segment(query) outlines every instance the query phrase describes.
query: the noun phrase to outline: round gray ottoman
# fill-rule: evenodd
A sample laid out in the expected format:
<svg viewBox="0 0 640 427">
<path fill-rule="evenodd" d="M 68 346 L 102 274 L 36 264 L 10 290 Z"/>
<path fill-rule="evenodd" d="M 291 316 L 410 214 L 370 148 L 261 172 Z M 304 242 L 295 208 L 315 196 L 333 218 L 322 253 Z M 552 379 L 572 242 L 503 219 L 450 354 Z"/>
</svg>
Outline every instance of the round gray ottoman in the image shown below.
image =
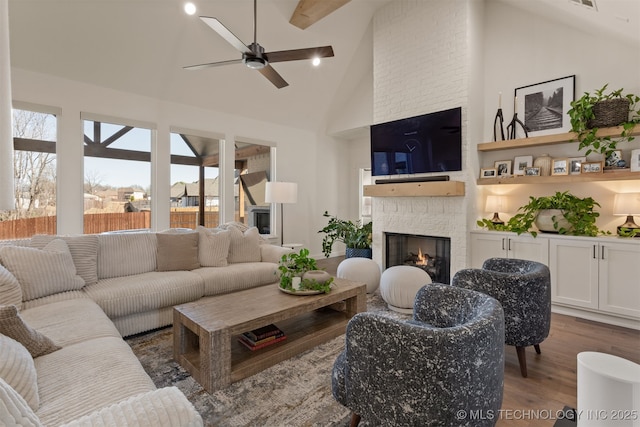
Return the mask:
<svg viewBox="0 0 640 427">
<path fill-rule="evenodd" d="M 391 310 L 404 313 L 412 313 L 415 299 L 418 290 L 427 284 L 433 283 L 428 273 L 418 267 L 401 265 L 403 266 L 391 266 L 383 272 L 380 279 L 380 292 L 381 296 Z"/>
<path fill-rule="evenodd" d="M 367 293 L 373 293 L 378 288 L 380 280 L 380 268 L 376 262 L 368 258 L 356 257 L 344 259 L 337 267 L 337 277 L 349 280 L 366 283 Z"/>
</svg>

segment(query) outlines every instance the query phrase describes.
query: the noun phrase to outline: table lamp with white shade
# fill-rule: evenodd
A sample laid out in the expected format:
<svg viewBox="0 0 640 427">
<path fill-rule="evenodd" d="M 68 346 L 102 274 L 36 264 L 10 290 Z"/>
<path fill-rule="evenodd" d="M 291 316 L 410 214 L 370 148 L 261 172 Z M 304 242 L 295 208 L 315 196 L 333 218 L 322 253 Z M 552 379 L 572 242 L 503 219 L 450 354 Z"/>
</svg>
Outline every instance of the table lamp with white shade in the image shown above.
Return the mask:
<svg viewBox="0 0 640 427">
<path fill-rule="evenodd" d="M 485 210 L 487 212 L 493 212 L 494 214 L 491 220 L 492 224 L 504 224 L 504 221 L 499 218 L 499 212 L 506 212 L 507 208 L 507 200 L 506 196 L 496 195 L 487 195 Z"/>
<path fill-rule="evenodd" d="M 613 214 L 619 216 L 626 216 L 626 222 L 616 228 L 619 235 L 623 229 L 628 232 L 635 230 L 640 230 L 640 227 L 634 221 L 633 215 L 640 215 L 640 193 L 619 193 L 615 195 Z M 636 231 L 636 236 L 640 238 L 640 231 Z"/>
<path fill-rule="evenodd" d="M 270 203 L 280 203 L 280 218 L 281 226 L 280 225 L 281 246 L 284 242 L 283 235 L 283 204 L 287 203 L 288 204 L 297 203 L 297 183 L 287 182 L 274 182 L 267 182 L 265 190 L 265 202 Z"/>
</svg>

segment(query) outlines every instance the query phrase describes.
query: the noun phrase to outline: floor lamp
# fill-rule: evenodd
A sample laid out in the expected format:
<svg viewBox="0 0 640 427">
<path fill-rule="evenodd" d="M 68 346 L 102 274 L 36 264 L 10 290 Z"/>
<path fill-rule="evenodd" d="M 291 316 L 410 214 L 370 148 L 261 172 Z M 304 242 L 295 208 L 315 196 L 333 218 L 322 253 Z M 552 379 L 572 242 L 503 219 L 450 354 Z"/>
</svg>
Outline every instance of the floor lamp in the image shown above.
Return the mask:
<svg viewBox="0 0 640 427">
<path fill-rule="evenodd" d="M 297 203 L 297 183 L 285 182 L 267 182 L 265 192 L 265 202 L 270 203 L 279 203 L 281 212 L 280 216 L 281 228 L 280 226 L 281 246 L 284 244 L 283 234 L 283 204 L 288 203 L 290 204 Z"/>
</svg>

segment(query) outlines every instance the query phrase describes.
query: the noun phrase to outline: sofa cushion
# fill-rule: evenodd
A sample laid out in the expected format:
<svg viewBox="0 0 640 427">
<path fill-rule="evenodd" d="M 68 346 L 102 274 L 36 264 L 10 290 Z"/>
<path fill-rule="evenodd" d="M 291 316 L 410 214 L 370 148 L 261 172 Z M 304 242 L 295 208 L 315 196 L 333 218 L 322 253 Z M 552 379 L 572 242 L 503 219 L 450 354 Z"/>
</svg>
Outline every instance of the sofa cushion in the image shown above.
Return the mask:
<svg viewBox="0 0 640 427">
<path fill-rule="evenodd" d="M 228 258 L 231 239 L 231 234 L 229 230 L 213 229 L 208 229 L 199 225 L 196 229 L 200 235 L 199 244 L 199 262 L 202 267 L 223 267 L 228 265 L 227 256 Z"/>
<path fill-rule="evenodd" d="M 34 235 L 31 240 L 31 246 L 39 249 L 43 248 L 54 239 L 58 238 L 64 240 L 68 246 L 78 275 L 84 279 L 86 285 L 96 283 L 98 279 L 97 273 L 98 239 L 97 235 L 88 235 L 66 236 L 40 235 Z"/>
<path fill-rule="evenodd" d="M 115 404 L 73 421 L 60 427 L 92 427 L 115 426 L 140 426 L 169 427 L 177 426 L 184 427 L 199 427 L 203 425 L 202 418 L 185 396 L 177 387 L 166 387 L 134 396 Z"/>
<path fill-rule="evenodd" d="M 2 266 L 0 266 L 0 305 L 15 305 L 18 309 L 22 309 L 22 291 L 19 282 L 12 273 Z"/>
<path fill-rule="evenodd" d="M 134 276 L 118 277 L 99 280 L 97 284 L 88 286 L 84 290 L 90 298 L 96 302 L 110 318 L 114 318 L 131 314 L 188 302 L 198 299 L 203 295 L 203 281 L 198 275 L 188 271 L 173 271 L 171 272 L 150 272 Z"/>
<path fill-rule="evenodd" d="M 15 340 L 0 333 L 0 359 L 2 362 L 0 365 L 0 378 L 4 379 L 13 389 L 23 397 L 31 409 L 37 410 L 39 405 L 39 401 L 37 375 L 33 359 L 25 347 Z"/>
<path fill-rule="evenodd" d="M 90 298 L 84 298 L 60 301 L 28 309 L 24 309 L 20 314 L 27 324 L 53 340 L 57 344 L 63 347 L 84 341 L 100 337 L 121 337 L 112 321 L 108 318 L 102 309 Z"/>
<path fill-rule="evenodd" d="M 248 228 L 244 233 L 237 228 L 233 227 L 229 227 L 229 231 L 231 236 L 231 241 L 229 250 L 228 261 L 230 263 L 236 263 L 257 262 L 261 261 L 260 242 L 258 229 L 255 227 Z"/>
<path fill-rule="evenodd" d="M 62 301 L 83 298 L 88 299 L 89 297 L 81 290 L 76 290 L 72 291 L 68 291 L 54 294 L 50 295 L 40 298 L 23 302 L 22 306 L 22 310 L 23 310 L 49 304 L 60 301 Z"/>
<path fill-rule="evenodd" d="M 156 389 L 154 385 L 127 344 L 121 338 L 104 337 L 81 342 L 65 347 L 58 351 L 35 359 L 34 361 L 38 375 L 38 382 L 40 405 L 36 413 L 44 425 L 58 426 L 135 395 Z"/>
<path fill-rule="evenodd" d="M 34 358 L 46 354 L 56 351 L 60 348 L 49 338 L 35 330 L 25 323 L 18 312 L 16 306 L 0 306 L 0 333 L 1 333 L 21 343 Z"/>
<path fill-rule="evenodd" d="M 7 426 L 34 427 L 41 427 L 42 425 L 38 418 L 21 395 L 19 394 L 0 377 L 0 422 Z"/>
<path fill-rule="evenodd" d="M 71 290 L 81 289 L 85 284 L 84 280 L 76 274 L 76 269 L 68 246 L 64 240 L 54 239 L 45 246 L 42 250 L 34 248 L 12 246 L 0 247 L 0 261 L 18 280 L 21 286 L 24 300 L 30 300 L 60 292 Z"/>
<path fill-rule="evenodd" d="M 204 282 L 204 295 L 208 296 L 226 293 L 277 282 L 277 264 L 262 262 L 247 263 L 231 264 L 226 267 L 208 267 L 192 271 L 200 276 Z"/>
<path fill-rule="evenodd" d="M 201 266 L 198 260 L 198 249 L 199 233 L 195 232 L 187 233 L 156 233 L 157 243 L 157 271 L 163 271 L 192 270 Z"/>
<path fill-rule="evenodd" d="M 98 260 L 98 278 L 101 279 L 139 274 L 154 271 L 156 270 L 156 253 L 157 241 L 155 233 L 125 233 L 121 234 L 115 233 L 113 234 L 104 234 L 98 236 L 99 243 Z"/>
</svg>

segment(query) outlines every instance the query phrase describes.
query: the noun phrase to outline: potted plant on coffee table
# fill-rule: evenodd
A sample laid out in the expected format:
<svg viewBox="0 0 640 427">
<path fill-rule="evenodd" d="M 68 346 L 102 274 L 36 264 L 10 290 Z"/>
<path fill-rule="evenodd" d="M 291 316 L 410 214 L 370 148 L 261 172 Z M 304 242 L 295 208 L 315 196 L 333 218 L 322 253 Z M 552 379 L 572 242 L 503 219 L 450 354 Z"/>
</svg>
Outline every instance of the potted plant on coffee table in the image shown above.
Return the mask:
<svg viewBox="0 0 640 427">
<path fill-rule="evenodd" d="M 563 234 L 585 236 L 594 236 L 605 233 L 598 229 L 595 223 L 600 214 L 594 210 L 596 206 L 601 207 L 592 197 L 580 198 L 566 191 L 564 192 L 556 192 L 553 196 L 530 197 L 527 204 L 519 208 L 517 213 L 506 224 L 493 224 L 488 218 L 478 221 L 478 226 L 494 230 L 515 232 L 519 234 L 527 232 L 534 237 L 538 234 L 533 227 L 534 223 L 539 231 Z"/>
<path fill-rule="evenodd" d="M 327 272 L 318 269 L 315 258 L 309 257 L 309 249 L 303 248 L 297 253 L 290 253 L 282 256 L 279 262 L 278 271 L 280 278 L 279 287 L 286 292 L 293 293 L 299 292 L 303 294 L 316 293 L 326 293 L 330 292 L 333 279 Z"/>
<path fill-rule="evenodd" d="M 615 150 L 618 142 L 629 141 L 635 139 L 631 134 L 636 124 L 640 122 L 640 109 L 636 109 L 640 97 L 634 94 L 623 94 L 623 88 L 606 93 L 607 83 L 600 89 L 596 90 L 592 93 L 585 92 L 583 96 L 571 103 L 571 108 L 568 112 L 572 126 L 571 131 L 576 132 L 579 143 L 579 150 L 586 149 L 585 156 L 593 152 L 604 154 L 605 158 L 609 156 L 611 152 Z M 619 136 L 597 136 L 598 128 L 620 126 L 622 130 Z"/>
<path fill-rule="evenodd" d="M 325 211 L 323 216 L 329 218 L 328 224 L 322 229 L 317 232 L 321 233 L 325 233 L 322 243 L 322 250 L 327 258 L 331 255 L 333 244 L 337 241 L 343 242 L 346 246 L 346 258 L 355 257 L 362 257 L 371 258 L 372 230 L 372 222 L 364 224 L 359 221 L 341 220 Z"/>
</svg>

